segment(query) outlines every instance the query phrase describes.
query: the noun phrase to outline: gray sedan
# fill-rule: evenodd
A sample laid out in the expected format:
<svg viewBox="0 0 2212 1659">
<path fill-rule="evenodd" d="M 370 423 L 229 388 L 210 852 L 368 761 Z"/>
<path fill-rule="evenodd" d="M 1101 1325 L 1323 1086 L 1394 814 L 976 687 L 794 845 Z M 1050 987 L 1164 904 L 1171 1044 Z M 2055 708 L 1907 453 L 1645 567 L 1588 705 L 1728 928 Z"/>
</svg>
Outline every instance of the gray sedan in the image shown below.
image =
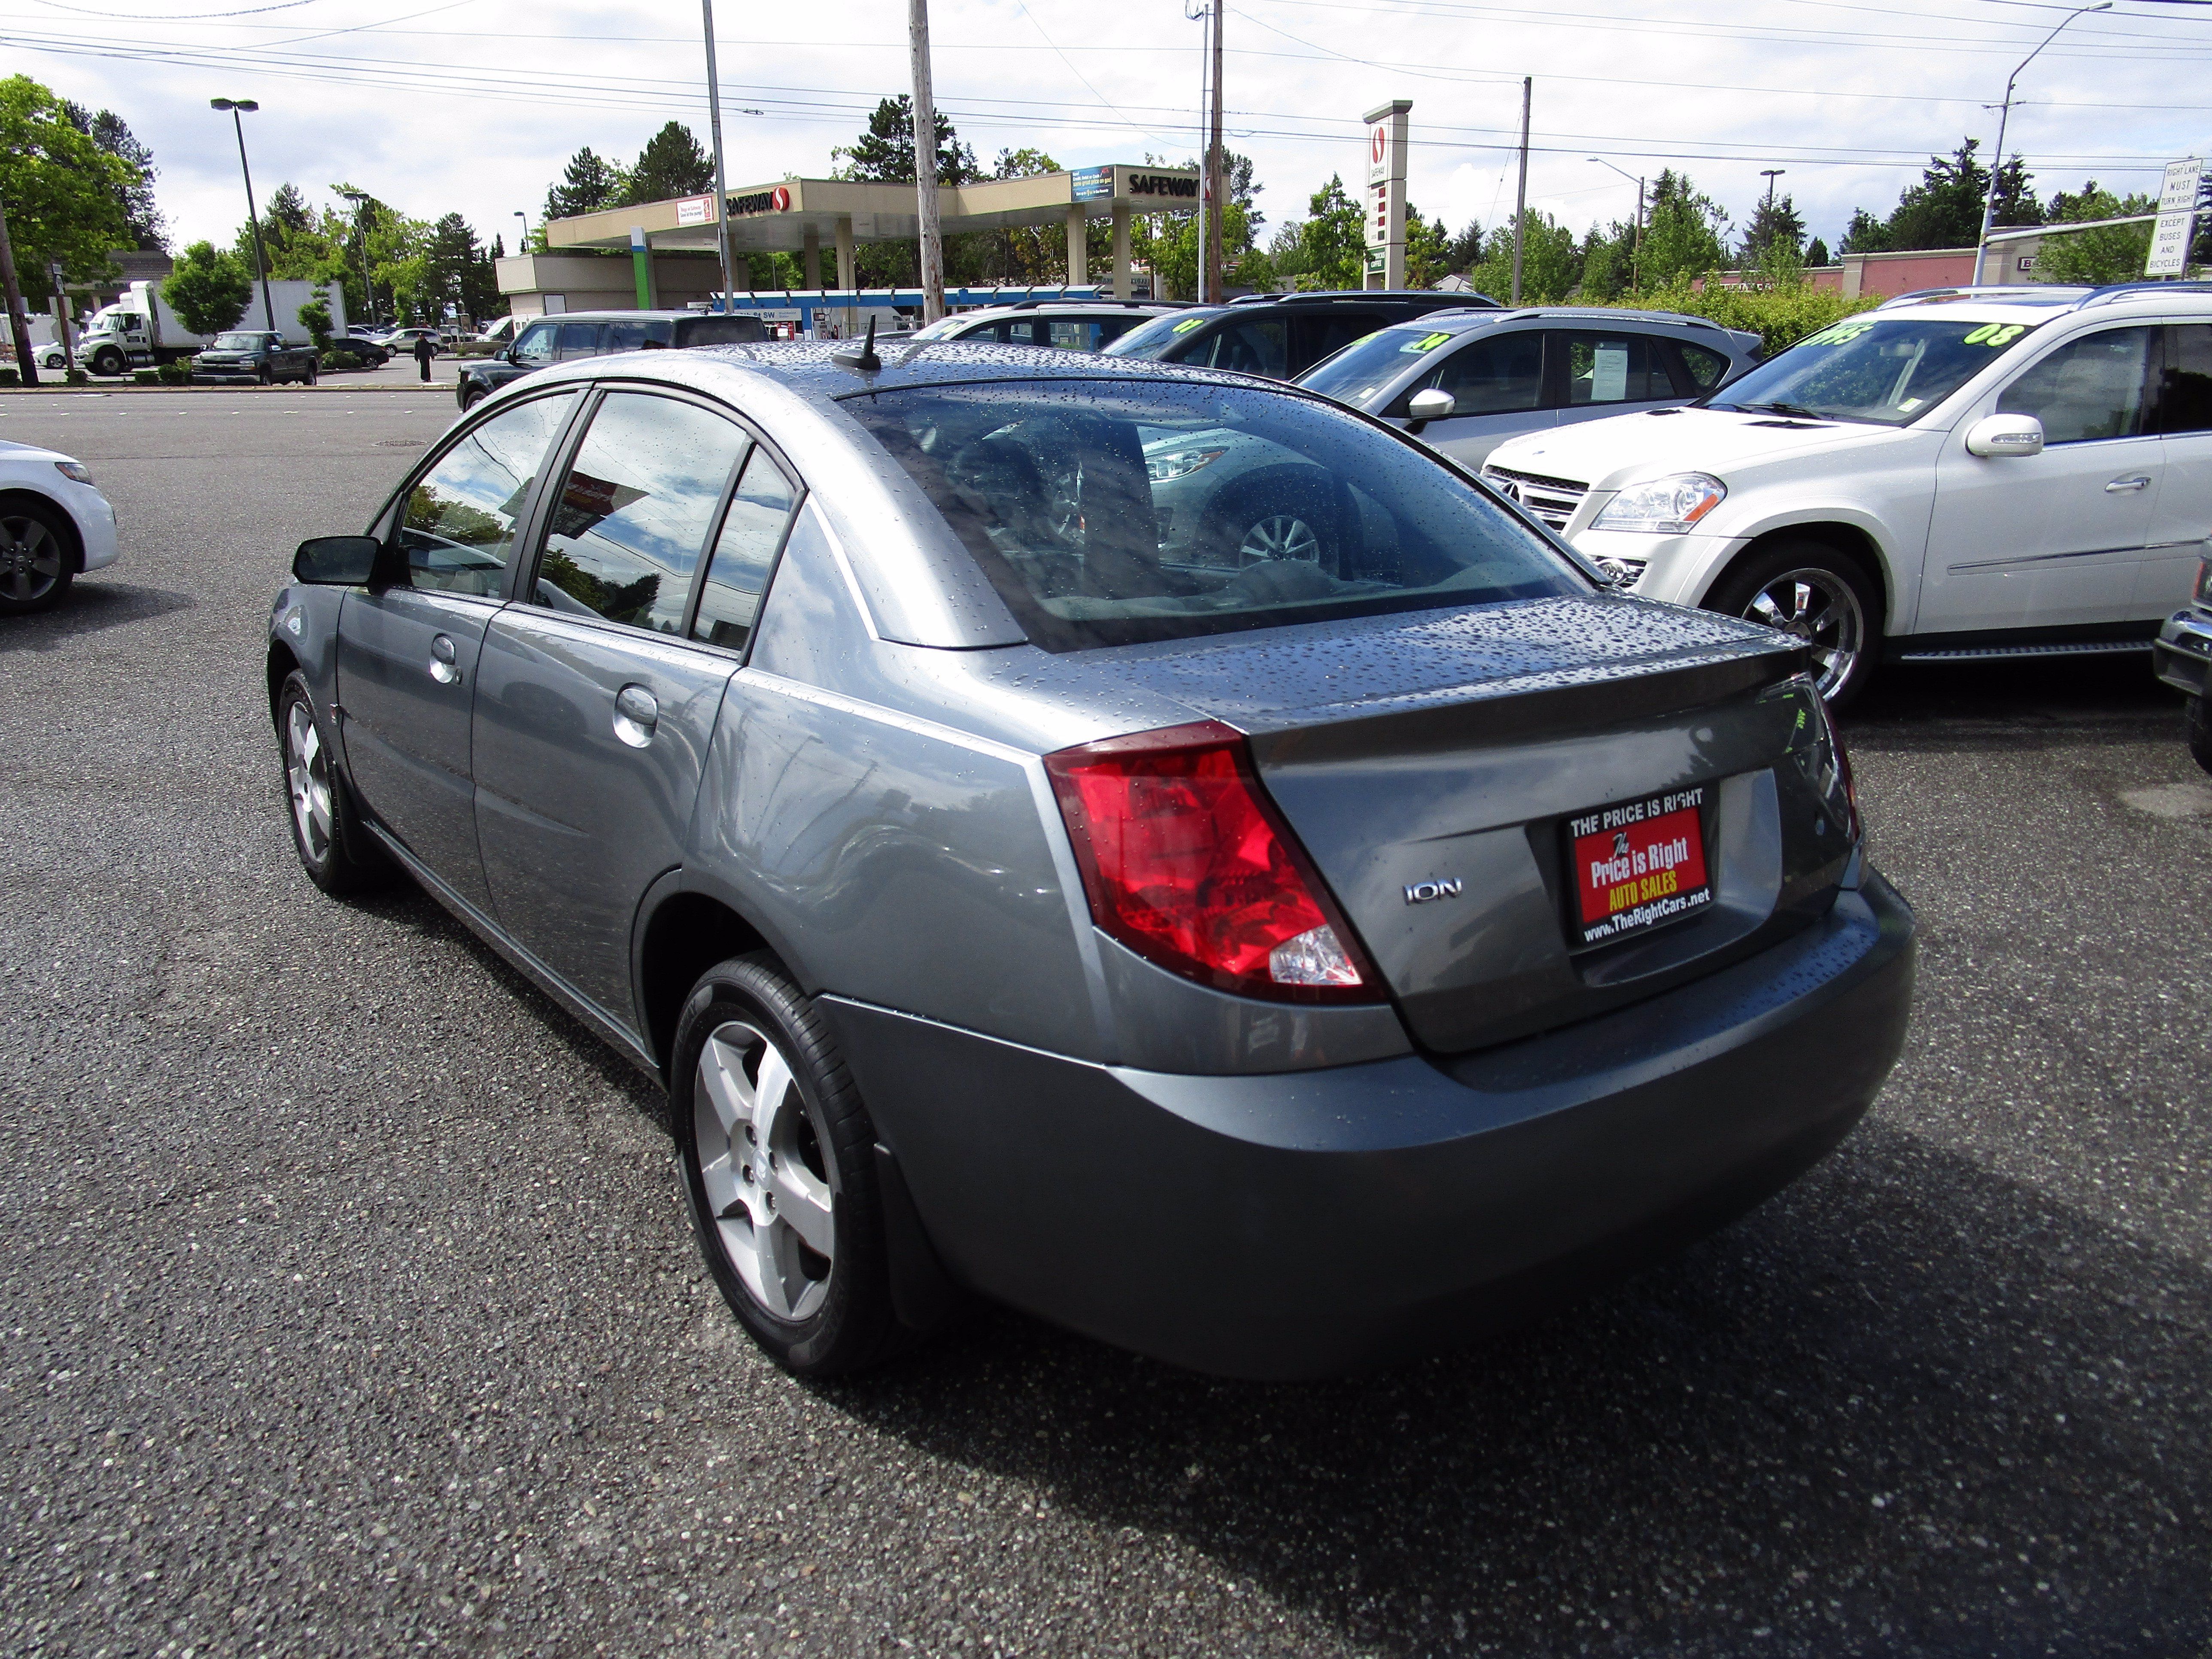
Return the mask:
<svg viewBox="0 0 2212 1659">
<path fill-rule="evenodd" d="M 1510 437 L 1589 419 L 1687 404 L 1745 373 L 1759 361 L 1759 337 L 1685 314 L 1595 307 L 1441 312 L 1365 336 L 1297 377 L 1297 383 L 1401 426 L 1472 470 Z"/>
<path fill-rule="evenodd" d="M 682 1181 L 708 1267 L 739 1321 L 785 1366 L 825 1376 L 878 1362 L 977 1294 L 1178 1364 L 1247 1377 L 1326 1375 L 1458 1344 L 1661 1255 L 1753 1206 L 1826 1154 L 1868 1108 L 1903 1042 L 1914 963 L 1911 913 L 1865 860 L 1846 761 L 1795 643 L 1764 628 L 1618 594 L 1521 516 L 1395 430 L 1306 392 L 1210 372 L 1026 349 L 927 343 L 895 349 L 774 344 L 595 359 L 551 368 L 486 400 L 410 469 L 365 534 L 305 543 L 272 611 L 265 669 L 296 849 L 309 878 L 334 896 L 404 872 L 668 1092 Z M 1177 537 L 1168 494 L 1220 433 L 1277 458 L 1281 488 L 1329 495 L 1326 546 L 1200 557 Z"/>
</svg>

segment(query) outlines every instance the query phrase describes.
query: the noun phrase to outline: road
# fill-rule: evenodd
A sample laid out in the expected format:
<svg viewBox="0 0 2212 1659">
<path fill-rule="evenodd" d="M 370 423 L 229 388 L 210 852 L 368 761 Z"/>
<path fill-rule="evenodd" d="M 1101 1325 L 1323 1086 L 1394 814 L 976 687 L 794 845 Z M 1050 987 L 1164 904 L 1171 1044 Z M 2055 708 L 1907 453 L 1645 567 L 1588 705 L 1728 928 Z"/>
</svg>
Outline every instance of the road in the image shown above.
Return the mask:
<svg viewBox="0 0 2212 1659">
<path fill-rule="evenodd" d="M 0 437 L 50 441 L 86 459 L 120 509 L 125 557 L 51 616 L 0 625 L 0 1651 L 43 1655 L 785 1653 L 1501 1655 L 2189 1654 L 2212 1644 L 2212 1317 L 2205 908 L 2212 794 L 2183 750 L 2179 708 L 2135 663 L 1895 672 L 1850 725 L 1875 859 L 1917 905 L 1924 944 L 1916 1024 L 1905 1059 L 1866 1123 L 1826 1165 L 1731 1230 L 1617 1290 L 1466 1353 L 1328 1386 L 1235 1386 L 1180 1373 L 1009 1314 L 985 1314 L 885 1373 L 830 1388 L 789 1382 L 741 1340 L 696 1261 L 655 1093 L 418 894 L 333 903 L 304 881 L 289 845 L 259 668 L 268 600 L 302 535 L 354 532 L 452 410 L 441 397 L 324 392 L 0 398 Z"/>
</svg>

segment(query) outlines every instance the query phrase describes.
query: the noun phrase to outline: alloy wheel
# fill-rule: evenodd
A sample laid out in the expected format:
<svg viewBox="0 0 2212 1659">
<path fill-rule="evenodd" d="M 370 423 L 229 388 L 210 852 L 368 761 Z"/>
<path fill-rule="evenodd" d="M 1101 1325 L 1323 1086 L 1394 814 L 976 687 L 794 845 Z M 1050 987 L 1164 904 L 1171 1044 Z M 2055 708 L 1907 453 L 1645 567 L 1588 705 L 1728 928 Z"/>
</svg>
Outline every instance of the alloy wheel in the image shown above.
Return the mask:
<svg viewBox="0 0 2212 1659">
<path fill-rule="evenodd" d="M 1320 553 L 1320 539 L 1306 520 L 1294 514 L 1277 514 L 1257 520 L 1246 530 L 1238 549 L 1239 567 L 1261 560 L 1297 560 L 1318 563 Z"/>
<path fill-rule="evenodd" d="M 330 855 L 333 833 L 333 794 L 327 753 L 307 703 L 297 699 L 291 703 L 286 719 L 286 751 L 288 785 L 296 827 L 304 848 L 318 866 Z"/>
<path fill-rule="evenodd" d="M 1866 623 L 1859 599 L 1848 584 L 1834 573 L 1814 566 L 1786 571 L 1764 584 L 1741 612 L 1746 619 L 1771 626 L 1806 643 L 1819 670 L 1818 688 L 1824 697 L 1832 698 L 1850 677 L 1864 647 Z"/>
<path fill-rule="evenodd" d="M 777 1319 L 796 1322 L 811 1317 L 827 1296 L 836 1251 L 835 1185 L 818 1127 L 785 1055 L 769 1036 L 751 1024 L 732 1020 L 718 1026 L 702 1049 L 695 1097 L 694 1127 L 703 1192 L 726 1257 L 756 1303 Z"/>
<path fill-rule="evenodd" d="M 47 526 L 27 515 L 11 515 L 0 519 L 0 592 L 17 605 L 27 605 L 48 597 L 61 580 L 64 566 L 62 547 Z"/>
</svg>

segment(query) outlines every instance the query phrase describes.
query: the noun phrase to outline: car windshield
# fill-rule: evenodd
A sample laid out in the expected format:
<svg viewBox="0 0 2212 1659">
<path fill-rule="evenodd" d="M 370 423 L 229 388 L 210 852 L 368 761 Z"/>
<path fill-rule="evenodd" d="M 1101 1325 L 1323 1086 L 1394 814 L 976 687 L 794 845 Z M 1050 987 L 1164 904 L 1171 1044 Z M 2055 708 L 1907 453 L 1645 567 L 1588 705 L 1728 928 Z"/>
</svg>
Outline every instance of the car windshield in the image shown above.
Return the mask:
<svg viewBox="0 0 2212 1659">
<path fill-rule="evenodd" d="M 1707 398 L 1706 407 L 1799 415 L 1899 426 L 1923 415 L 2040 325 L 2036 322 L 1979 322 L 1960 319 L 1858 317 L 1844 319 L 1805 339 L 1725 387 L 1725 396 Z"/>
<path fill-rule="evenodd" d="M 242 331 L 227 331 L 217 335 L 213 343 L 214 349 L 224 350 L 249 351 L 258 349 L 264 337 L 260 333 Z"/>
<path fill-rule="evenodd" d="M 1528 527 L 1420 448 L 1312 399 L 1250 389 L 1179 383 L 1051 380 L 905 389 L 850 397 L 844 404 L 921 487 L 1041 647 L 1066 650 L 1416 609 L 1453 607 L 1588 592 L 1591 584 Z"/>
<path fill-rule="evenodd" d="M 1297 379 L 1297 384 L 1364 410 L 1403 374 L 1438 347 L 1451 343 L 1458 335 L 1416 326 L 1388 328 L 1358 338 Z"/>
<path fill-rule="evenodd" d="M 1211 309 L 1200 311 L 1189 310 L 1162 314 L 1123 334 L 1105 347 L 1104 355 L 1159 359 L 1182 338 L 1195 331 L 1221 313 Z"/>
<path fill-rule="evenodd" d="M 908 337 L 915 341 L 932 341 L 952 338 L 976 320 L 977 313 L 972 311 L 951 313 L 916 331 Z"/>
</svg>

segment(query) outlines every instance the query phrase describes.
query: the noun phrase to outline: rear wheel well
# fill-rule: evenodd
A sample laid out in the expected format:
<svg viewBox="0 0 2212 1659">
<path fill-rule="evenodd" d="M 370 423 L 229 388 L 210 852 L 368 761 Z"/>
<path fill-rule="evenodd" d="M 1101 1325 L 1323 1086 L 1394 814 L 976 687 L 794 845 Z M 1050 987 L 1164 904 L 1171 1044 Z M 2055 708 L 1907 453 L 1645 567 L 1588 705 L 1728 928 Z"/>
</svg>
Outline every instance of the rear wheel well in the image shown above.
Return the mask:
<svg viewBox="0 0 2212 1659">
<path fill-rule="evenodd" d="M 702 894 L 684 892 L 672 895 L 655 909 L 647 923 L 639 956 L 639 994 L 647 1039 L 655 1060 L 665 1071 L 671 1061 L 676 1030 L 685 1000 L 702 973 L 722 960 L 765 948 L 766 942 L 759 932 L 721 902 Z"/>
<path fill-rule="evenodd" d="M 73 517 L 61 503 L 33 489 L 0 492 L 0 511 L 24 505 L 34 505 L 43 509 L 58 521 L 70 574 L 82 574 L 83 568 L 83 552 L 82 541 Z"/>
<path fill-rule="evenodd" d="M 1887 567 L 1871 536 L 1855 526 L 1832 521 L 1784 526 L 1762 534 L 1741 550 L 1708 584 L 1709 594 L 1737 569 L 1787 542 L 1812 542 L 1824 546 L 1851 561 L 1866 580 L 1880 604 L 1881 614 L 1871 621 L 1877 631 L 1886 631 L 1887 620 L 1895 609 Z"/>
</svg>

